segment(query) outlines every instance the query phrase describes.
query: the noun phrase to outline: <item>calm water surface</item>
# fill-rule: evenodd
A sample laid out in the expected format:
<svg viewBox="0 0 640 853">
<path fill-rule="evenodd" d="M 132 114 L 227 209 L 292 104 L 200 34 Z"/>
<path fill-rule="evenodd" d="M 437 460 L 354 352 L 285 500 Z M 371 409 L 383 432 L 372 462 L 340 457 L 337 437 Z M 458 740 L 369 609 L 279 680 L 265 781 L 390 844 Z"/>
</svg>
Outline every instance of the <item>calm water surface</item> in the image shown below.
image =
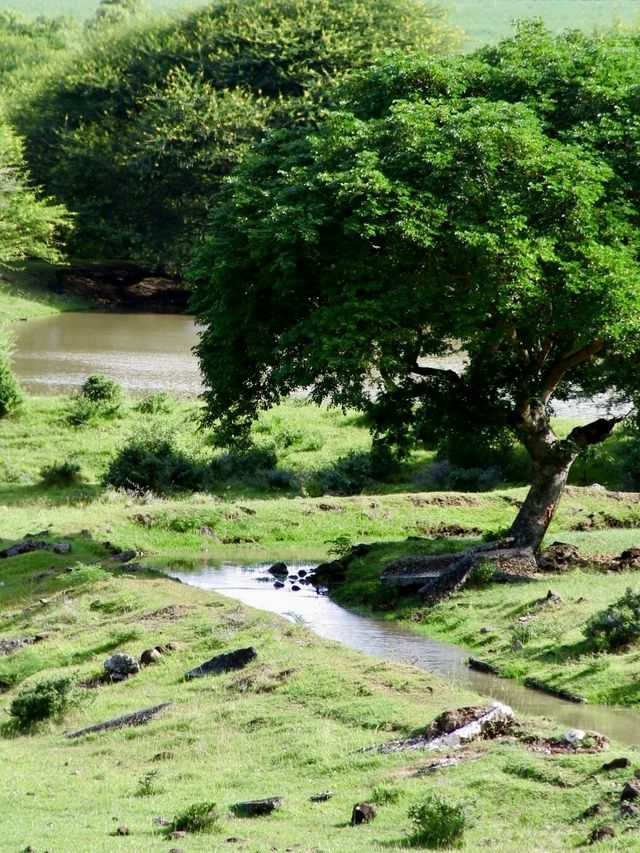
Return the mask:
<svg viewBox="0 0 640 853">
<path fill-rule="evenodd" d="M 75 390 L 91 373 L 102 372 L 115 379 L 133 393 L 164 391 L 186 396 L 197 396 L 202 390 L 199 368 L 191 349 L 198 341 L 197 329 L 191 317 L 171 314 L 72 312 L 16 324 L 15 370 L 25 390 L 35 394 L 53 394 Z"/>
<path fill-rule="evenodd" d="M 291 591 L 290 586 L 275 590 L 272 577 L 266 575 L 267 564 L 246 566 L 224 563 L 221 567 L 206 566 L 196 570 L 171 573 L 185 583 L 236 599 L 249 606 L 280 614 L 293 621 L 301 622 L 321 636 L 342 643 L 347 646 L 389 660 L 413 665 L 470 688 L 484 696 L 500 700 L 524 715 L 547 716 L 563 726 L 598 731 L 613 739 L 640 746 L 640 711 L 570 703 L 526 688 L 514 682 L 470 670 L 465 663 L 471 652 L 460 647 L 429 638 L 391 622 L 354 613 L 338 605 L 327 596 L 318 594 L 313 587 L 303 585 L 298 592 Z M 310 568 L 309 564 L 293 564 L 288 565 L 291 573 Z"/>
</svg>

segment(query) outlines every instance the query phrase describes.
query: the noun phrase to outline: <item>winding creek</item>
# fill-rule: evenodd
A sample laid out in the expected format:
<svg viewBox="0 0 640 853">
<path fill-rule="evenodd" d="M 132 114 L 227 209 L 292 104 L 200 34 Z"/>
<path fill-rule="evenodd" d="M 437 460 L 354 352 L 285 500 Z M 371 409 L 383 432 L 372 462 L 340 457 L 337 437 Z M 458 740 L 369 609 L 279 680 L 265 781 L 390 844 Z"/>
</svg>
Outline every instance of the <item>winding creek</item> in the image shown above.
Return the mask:
<svg viewBox="0 0 640 853">
<path fill-rule="evenodd" d="M 548 717 L 564 727 L 598 731 L 610 738 L 640 747 L 640 712 L 636 709 L 574 704 L 527 688 L 516 682 L 471 670 L 465 665 L 470 652 L 466 649 L 427 637 L 390 621 L 354 613 L 340 606 L 329 597 L 318 593 L 310 586 L 301 586 L 299 591 L 292 591 L 290 586 L 274 589 L 273 578 L 265 574 L 269 564 L 238 565 L 224 562 L 220 567 L 206 566 L 196 570 L 170 573 L 185 583 L 230 597 L 252 607 L 279 614 L 295 622 L 302 623 L 322 637 L 337 641 L 351 648 L 389 660 L 413 665 L 469 688 L 484 696 L 502 701 L 521 714 Z M 309 564 L 291 564 L 288 568 L 294 573 L 301 569 L 310 569 Z"/>
</svg>

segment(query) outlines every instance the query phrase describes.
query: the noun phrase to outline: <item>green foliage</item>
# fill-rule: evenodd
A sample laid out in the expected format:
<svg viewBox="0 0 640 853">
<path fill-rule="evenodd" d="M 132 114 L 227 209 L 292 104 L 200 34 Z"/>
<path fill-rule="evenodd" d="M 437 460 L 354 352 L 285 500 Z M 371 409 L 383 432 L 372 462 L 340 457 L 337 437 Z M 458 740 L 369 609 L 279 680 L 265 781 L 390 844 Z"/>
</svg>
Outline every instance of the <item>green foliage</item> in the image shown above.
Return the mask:
<svg viewBox="0 0 640 853">
<path fill-rule="evenodd" d="M 3 86 L 2 97 L 8 104 L 16 92 L 27 87 L 45 67 L 52 67 L 53 63 L 61 59 L 69 48 L 78 27 L 68 18 L 39 16 L 35 18 L 28 18 L 19 12 L 3 10 L 0 14 L 0 80 Z"/>
<path fill-rule="evenodd" d="M 640 639 L 640 589 L 628 588 L 622 597 L 603 610 L 592 615 L 587 622 L 584 631 L 585 636 L 594 642 L 598 647 L 613 650 L 634 642 Z"/>
<path fill-rule="evenodd" d="M 487 586 L 493 582 L 496 571 L 495 564 L 488 560 L 479 560 L 466 582 L 466 586 L 480 588 Z"/>
<path fill-rule="evenodd" d="M 20 727 L 26 728 L 34 724 L 50 718 L 58 719 L 62 717 L 67 709 L 77 701 L 77 696 L 74 689 L 73 679 L 69 677 L 50 679 L 23 688 L 12 701 L 9 712 L 13 716 Z"/>
<path fill-rule="evenodd" d="M 397 462 L 391 453 L 385 448 L 375 444 L 371 451 L 352 451 L 336 460 L 332 465 L 314 472 L 312 489 L 320 494 L 349 495 L 357 494 L 371 486 L 374 481 L 384 479 L 397 470 L 398 466 Z"/>
<path fill-rule="evenodd" d="M 410 839 L 413 844 L 417 844 L 432 848 L 443 848 L 461 845 L 462 836 L 469 825 L 469 817 L 467 811 L 463 805 L 449 800 L 437 794 L 432 794 L 412 806 L 408 812 L 408 816 L 412 822 L 414 828 Z"/>
<path fill-rule="evenodd" d="M 103 484 L 117 488 L 165 493 L 174 490 L 198 490 L 203 488 L 206 472 L 203 465 L 177 447 L 174 434 L 166 428 L 151 425 L 137 431 L 111 460 L 103 476 Z"/>
<path fill-rule="evenodd" d="M 81 396 L 93 402 L 103 404 L 107 407 L 112 408 L 117 407 L 121 404 L 123 397 L 122 389 L 118 382 L 109 378 L 102 374 L 91 374 L 84 382 L 81 387 Z"/>
<path fill-rule="evenodd" d="M 219 482 L 227 482 L 231 480 L 243 480 L 274 471 L 278 463 L 276 451 L 272 447 L 260 446 L 241 451 L 229 451 L 215 457 L 211 462 L 210 469 L 213 480 Z"/>
<path fill-rule="evenodd" d="M 183 811 L 176 815 L 173 820 L 167 827 L 167 834 L 176 831 L 185 831 L 195 833 L 205 832 L 217 829 L 220 815 L 216 804 L 211 802 L 193 803 Z"/>
<path fill-rule="evenodd" d="M 105 411 L 104 407 L 101 403 L 95 402 L 79 394 L 69 398 L 64 415 L 64 420 L 66 424 L 73 427 L 88 426 L 93 424 L 101 418 Z"/>
<path fill-rule="evenodd" d="M 425 490 L 489 491 L 504 482 L 504 476 L 500 468 L 494 466 L 487 468 L 464 468 L 453 465 L 448 459 L 442 459 L 427 466 L 415 479 L 416 485 Z"/>
<path fill-rule="evenodd" d="M 23 395 L 18 380 L 13 371 L 11 365 L 11 351 L 10 347 L 7 343 L 0 340 L 0 419 L 14 412 L 20 405 L 23 400 Z"/>
<path fill-rule="evenodd" d="M 135 407 L 136 411 L 145 414 L 157 415 L 171 412 L 171 400 L 168 394 L 164 392 L 159 392 L 153 394 L 147 395 L 139 400 Z"/>
<path fill-rule="evenodd" d="M 451 31 L 443 24 L 441 12 L 422 0 L 381 0 L 373 5 L 362 0 L 310 0 L 304 4 L 278 0 L 224 0 L 182 16 L 133 27 L 110 26 L 109 21 L 129 17 L 130 2 L 102 3 L 98 15 L 107 22 L 106 28 L 94 19 L 90 44 L 64 68 L 48 77 L 29 103 L 15 112 L 14 121 L 27 136 L 29 160 L 37 181 L 78 215 L 72 249 L 84 255 L 126 257 L 172 266 L 182 261 L 204 228 L 221 180 L 242 157 L 246 148 L 272 126 L 306 125 L 327 100 L 332 83 L 354 68 L 363 68 L 380 49 L 416 47 L 439 49 L 451 43 Z"/>
<path fill-rule="evenodd" d="M 40 478 L 43 485 L 48 486 L 67 487 L 80 485 L 85 482 L 81 466 L 78 462 L 67 460 L 61 463 L 56 463 L 43 467 L 40 472 Z"/>
<path fill-rule="evenodd" d="M 30 185 L 24 163 L 22 145 L 0 115 L 0 263 L 7 264 L 29 257 L 36 257 L 54 260 L 59 256 L 57 247 L 61 233 L 66 229 L 69 221 L 64 208 L 41 199 Z"/>
</svg>

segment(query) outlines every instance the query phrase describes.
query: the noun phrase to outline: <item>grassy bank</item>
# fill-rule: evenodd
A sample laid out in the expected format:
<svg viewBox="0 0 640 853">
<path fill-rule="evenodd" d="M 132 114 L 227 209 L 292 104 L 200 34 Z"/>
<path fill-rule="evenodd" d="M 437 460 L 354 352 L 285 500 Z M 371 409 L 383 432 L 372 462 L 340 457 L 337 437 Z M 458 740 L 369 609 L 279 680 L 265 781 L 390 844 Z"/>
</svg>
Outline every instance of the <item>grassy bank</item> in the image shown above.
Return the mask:
<svg viewBox="0 0 640 853">
<path fill-rule="evenodd" d="M 43 262 L 32 261 L 21 269 L 9 268 L 0 266 L 0 327 L 5 324 L 71 310 L 84 310 L 89 306 L 80 300 L 54 293 L 50 288 L 55 279 L 55 267 Z"/>
<path fill-rule="evenodd" d="M 613 754 L 541 756 L 514 740 L 486 741 L 458 751 L 468 761 L 428 775 L 421 771 L 435 756 L 418 751 L 387 754 L 360 752 L 363 748 L 416 733 L 437 713 L 475 698 L 408 666 L 391 665 L 319 640 L 302 627 L 164 579 L 115 573 L 43 552 L 8 559 L 3 564 L 1 635 L 16 636 L 47 632 L 48 638 L 2 659 L 2 678 L 13 685 L 0 698 L 6 708 L 22 686 L 66 674 L 79 683 L 99 674 L 104 658 L 117 649 L 135 654 L 158 643 L 177 642 L 178 649 L 123 683 L 83 691 L 83 701 L 61 721 L 46 723 L 28 734 L 3 726 L 2 787 L 12 791 L 12 813 L 2 830 L 5 850 L 97 851 L 165 851 L 172 845 L 156 819 L 170 819 L 193 803 L 217 802 L 221 820 L 213 831 L 179 840 L 185 850 L 223 850 L 231 837 L 238 850 L 360 851 L 404 846 L 410 830 L 408 807 L 434 792 L 466 805 L 473 815 L 462 849 L 531 850 L 567 849 L 583 841 L 597 824 L 614 821 L 619 835 L 609 849 L 632 850 L 637 842 L 634 820 L 619 822 L 617 800 L 628 771 L 599 774 L 601 763 Z M 106 732 L 68 741 L 64 732 L 162 702 L 176 704 L 144 728 Z M 184 683 L 181 674 L 215 654 L 253 644 L 259 655 L 244 671 Z M 283 795 L 283 808 L 270 817 L 249 820 L 233 817 L 228 808 L 240 800 Z M 354 802 L 376 801 L 379 815 L 373 823 L 355 828 L 347 825 Z M 595 801 L 605 801 L 605 814 L 583 821 L 576 818 Z M 311 804 L 310 795 L 330 789 L 334 796 L 327 803 Z M 88 543 L 83 554 L 99 556 L 100 548 Z M 132 835 L 114 837 L 124 825 Z M 624 749 L 637 764 L 640 754 Z"/>
</svg>

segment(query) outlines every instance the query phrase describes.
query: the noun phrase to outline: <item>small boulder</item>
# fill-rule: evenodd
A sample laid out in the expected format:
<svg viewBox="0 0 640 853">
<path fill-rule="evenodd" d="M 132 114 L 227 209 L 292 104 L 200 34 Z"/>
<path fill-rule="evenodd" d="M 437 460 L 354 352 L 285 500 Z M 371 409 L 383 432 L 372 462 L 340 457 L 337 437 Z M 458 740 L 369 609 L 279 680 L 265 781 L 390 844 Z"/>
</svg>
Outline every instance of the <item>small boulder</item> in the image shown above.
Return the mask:
<svg viewBox="0 0 640 853">
<path fill-rule="evenodd" d="M 588 807 L 582 812 L 581 817 L 583 819 L 587 819 L 603 814 L 606 810 L 606 804 L 600 801 Z"/>
<path fill-rule="evenodd" d="M 54 543 L 51 547 L 52 552 L 59 555 L 68 555 L 71 551 L 71 545 L 67 543 Z"/>
<path fill-rule="evenodd" d="M 620 809 L 622 817 L 637 817 L 640 813 L 640 806 L 632 802 L 625 801 L 621 803 Z"/>
<path fill-rule="evenodd" d="M 333 797 L 333 791 L 325 791 L 323 792 L 319 792 L 310 796 L 310 801 L 316 803 L 323 802 L 327 801 Z"/>
<path fill-rule="evenodd" d="M 615 830 L 610 826 L 602 826 L 594 829 L 587 840 L 590 845 L 615 837 Z"/>
<path fill-rule="evenodd" d="M 544 571 L 562 571 L 568 568 L 579 559 L 579 552 L 577 548 L 571 544 L 559 542 L 555 542 L 540 554 L 539 561 L 539 567 Z"/>
<path fill-rule="evenodd" d="M 274 588 L 279 589 L 284 587 L 286 585 L 281 581 L 275 581 L 274 585 L 273 583 Z"/>
<path fill-rule="evenodd" d="M 621 794 L 621 801 L 634 801 L 640 798 L 640 780 L 634 778 L 625 783 L 625 785 Z"/>
<path fill-rule="evenodd" d="M 282 562 L 277 562 L 268 569 L 268 573 L 276 577 L 286 577 L 288 574 L 288 568 L 286 564 Z"/>
<path fill-rule="evenodd" d="M 115 834 L 118 836 L 129 836 L 133 834 L 131 829 L 128 826 L 122 825 L 117 827 Z"/>
<path fill-rule="evenodd" d="M 253 817 L 264 816 L 269 814 L 282 805 L 283 801 L 283 797 L 276 796 L 252 801 L 246 801 L 234 804 L 230 808 L 233 813 L 238 817 Z"/>
<path fill-rule="evenodd" d="M 124 563 L 129 562 L 133 560 L 138 556 L 135 550 L 130 549 L 113 554 L 111 558 L 114 562 Z"/>
<path fill-rule="evenodd" d="M 623 769 L 630 766 L 631 762 L 628 758 L 624 757 L 613 759 L 613 760 L 602 765 L 601 770 L 606 772 L 612 770 Z"/>
<path fill-rule="evenodd" d="M 295 583 L 291 586 L 291 590 L 294 591 L 298 591 L 302 588 L 297 584 Z"/>
<path fill-rule="evenodd" d="M 351 825 L 358 825 L 370 822 L 375 819 L 377 813 L 374 807 L 371 804 L 360 802 L 355 804 L 352 811 Z"/>
<path fill-rule="evenodd" d="M 111 680 L 115 682 L 121 681 L 139 672 L 140 666 L 138 662 L 132 655 L 125 653 L 116 653 L 107 659 L 104 663 L 104 668 Z"/>
<path fill-rule="evenodd" d="M 583 730 L 577 729 L 571 729 L 565 732 L 563 736 L 564 741 L 570 744 L 574 744 L 579 742 L 583 740 L 586 736 L 586 732 Z"/>
<path fill-rule="evenodd" d="M 143 666 L 147 666 L 156 663 L 161 660 L 162 656 L 161 650 L 160 652 L 158 648 L 145 649 L 142 653 L 140 659 L 140 664 Z"/>
</svg>

